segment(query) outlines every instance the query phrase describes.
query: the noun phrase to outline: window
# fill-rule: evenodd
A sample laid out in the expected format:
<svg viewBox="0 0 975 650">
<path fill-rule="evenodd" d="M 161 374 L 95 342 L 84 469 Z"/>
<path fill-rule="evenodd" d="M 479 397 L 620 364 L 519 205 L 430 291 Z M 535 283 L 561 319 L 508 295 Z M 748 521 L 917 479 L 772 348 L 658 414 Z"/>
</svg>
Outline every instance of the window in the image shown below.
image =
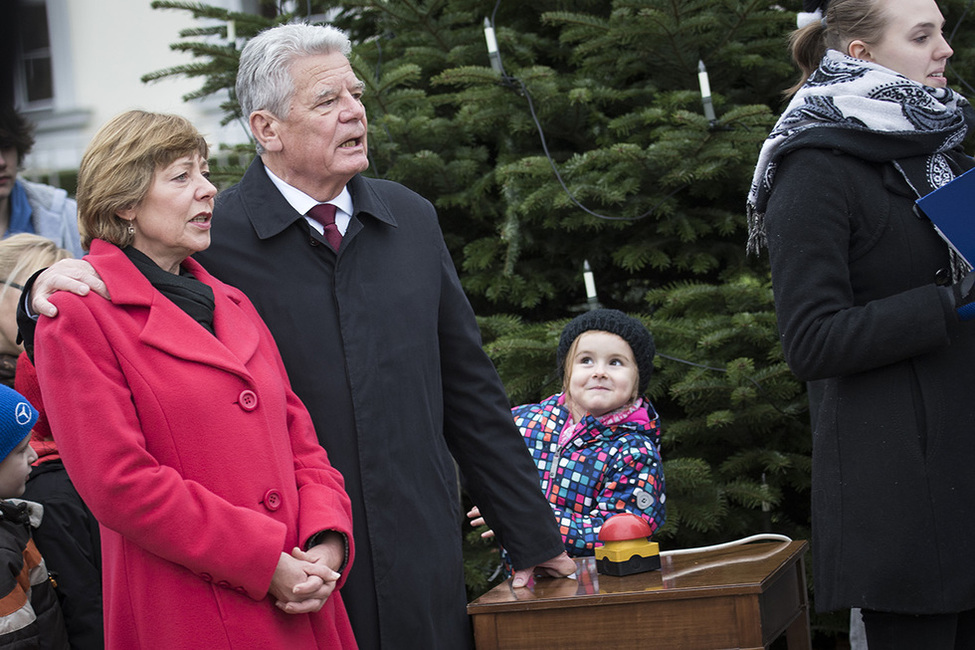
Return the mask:
<svg viewBox="0 0 975 650">
<path fill-rule="evenodd" d="M 52 68 L 52 56 L 46 2 L 23 2 L 20 8 L 20 48 L 15 86 L 17 102 L 22 108 L 29 109 L 50 107 L 53 103 L 54 91 Z"/>
</svg>

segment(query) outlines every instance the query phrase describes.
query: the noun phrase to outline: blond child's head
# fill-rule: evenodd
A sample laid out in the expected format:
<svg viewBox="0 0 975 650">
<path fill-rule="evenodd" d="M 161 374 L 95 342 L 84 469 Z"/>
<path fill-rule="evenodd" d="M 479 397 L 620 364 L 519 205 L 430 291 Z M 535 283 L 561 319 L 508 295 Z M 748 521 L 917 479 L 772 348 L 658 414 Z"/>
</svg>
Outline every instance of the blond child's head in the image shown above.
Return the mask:
<svg viewBox="0 0 975 650">
<path fill-rule="evenodd" d="M 617 310 L 597 309 L 583 314 L 570 321 L 561 334 L 557 355 L 566 403 L 576 422 L 587 413 L 599 417 L 633 402 L 645 391 L 652 373 L 655 348 L 651 334 L 641 322 Z"/>
<path fill-rule="evenodd" d="M 37 459 L 37 455 L 29 444 L 31 430 L 38 417 L 38 412 L 25 397 L 11 388 L 0 384 L 0 498 L 16 498 L 23 494 L 31 468 L 31 464 Z"/>
<path fill-rule="evenodd" d="M 17 354 L 24 349 L 17 341 L 16 313 L 24 283 L 37 271 L 49 266 L 62 259 L 72 257 L 70 252 L 57 246 L 53 241 L 39 235 L 27 233 L 19 233 L 0 240 L 0 354 Z"/>
</svg>

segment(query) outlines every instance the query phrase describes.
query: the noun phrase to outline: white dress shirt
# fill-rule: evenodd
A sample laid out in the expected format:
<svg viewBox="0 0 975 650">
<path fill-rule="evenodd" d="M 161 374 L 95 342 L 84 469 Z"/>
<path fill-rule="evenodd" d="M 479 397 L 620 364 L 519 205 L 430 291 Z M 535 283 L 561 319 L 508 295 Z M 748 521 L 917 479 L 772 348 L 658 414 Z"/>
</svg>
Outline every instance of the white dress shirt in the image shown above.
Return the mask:
<svg viewBox="0 0 975 650">
<path fill-rule="evenodd" d="M 307 216 L 308 211 L 320 202 L 277 177 L 266 165 L 264 168 L 269 178 L 285 199 L 298 213 L 304 215 L 305 220 L 316 230 L 321 234 L 325 234 L 323 224 Z M 327 202 L 336 206 L 335 223 L 339 232 L 344 236 L 350 222 L 353 209 L 352 199 L 347 187 L 343 187 L 339 195 Z"/>
</svg>

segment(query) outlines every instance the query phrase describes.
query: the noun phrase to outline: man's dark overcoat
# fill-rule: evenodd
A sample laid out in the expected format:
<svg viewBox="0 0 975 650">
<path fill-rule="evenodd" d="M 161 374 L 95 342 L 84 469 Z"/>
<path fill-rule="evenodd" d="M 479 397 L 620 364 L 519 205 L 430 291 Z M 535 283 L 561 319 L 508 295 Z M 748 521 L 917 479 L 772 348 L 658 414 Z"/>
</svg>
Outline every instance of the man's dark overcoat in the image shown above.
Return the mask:
<svg viewBox="0 0 975 650">
<path fill-rule="evenodd" d="M 355 212 L 337 255 L 272 185 L 259 158 L 255 160 L 240 183 L 217 196 L 210 249 L 196 256 L 212 274 L 244 291 L 260 312 L 277 341 L 294 389 L 311 413 L 320 440 L 334 466 L 342 472 L 353 506 L 356 561 L 342 592 L 360 647 L 454 649 L 470 645 L 461 553 L 462 521 L 454 456 L 464 477 L 466 486 L 520 569 L 556 557 L 564 549 L 552 512 L 542 496 L 532 461 L 511 417 L 507 398 L 493 365 L 483 351 L 473 312 L 462 290 L 431 203 L 397 183 L 355 176 L 349 184 Z"/>
<path fill-rule="evenodd" d="M 892 164 L 871 162 L 829 150 L 809 148 L 790 153 L 780 163 L 766 218 L 776 309 L 786 361 L 800 378 L 812 382 L 811 398 L 814 416 L 812 496 L 813 520 L 813 559 L 816 605 L 821 611 L 855 607 L 914 614 L 950 613 L 975 608 L 975 557 L 970 546 L 975 533 L 975 321 L 960 322 L 954 311 L 950 288 L 936 285 L 938 278 L 950 277 L 948 250 L 928 221 L 913 211 L 915 194 Z"/>
</svg>

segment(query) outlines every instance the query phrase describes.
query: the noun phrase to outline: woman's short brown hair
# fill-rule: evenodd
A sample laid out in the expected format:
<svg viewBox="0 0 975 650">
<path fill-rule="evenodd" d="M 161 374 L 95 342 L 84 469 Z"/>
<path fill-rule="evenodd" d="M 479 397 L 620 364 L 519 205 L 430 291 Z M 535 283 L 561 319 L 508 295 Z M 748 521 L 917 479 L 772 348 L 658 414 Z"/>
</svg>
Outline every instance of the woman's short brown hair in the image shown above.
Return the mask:
<svg viewBox="0 0 975 650">
<path fill-rule="evenodd" d="M 129 231 L 129 223 L 119 216 L 119 212 L 136 206 L 144 200 L 150 190 L 155 172 L 159 169 L 186 155 L 198 152 L 205 160 L 208 156 L 208 147 L 204 138 L 189 121 L 180 116 L 133 110 L 114 117 L 97 132 L 83 156 L 79 170 L 77 195 L 79 228 L 83 249 L 88 250 L 93 239 L 99 238 L 122 247 L 131 244 L 133 236 Z"/>
</svg>

